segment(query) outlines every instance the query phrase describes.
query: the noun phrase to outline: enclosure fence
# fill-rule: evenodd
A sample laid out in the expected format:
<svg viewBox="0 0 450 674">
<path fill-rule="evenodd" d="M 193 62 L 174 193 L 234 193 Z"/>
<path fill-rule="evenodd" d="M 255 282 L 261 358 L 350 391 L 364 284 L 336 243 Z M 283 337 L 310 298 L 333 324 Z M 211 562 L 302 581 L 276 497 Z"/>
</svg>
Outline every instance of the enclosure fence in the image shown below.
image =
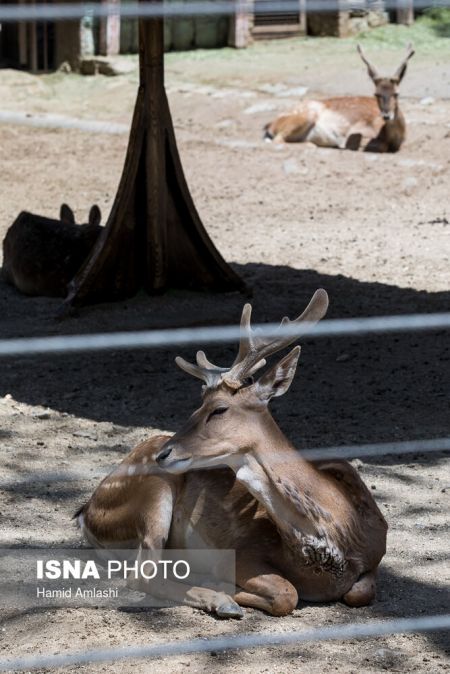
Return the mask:
<svg viewBox="0 0 450 674">
<path fill-rule="evenodd" d="M 436 631 L 450 628 L 450 614 L 443 614 L 331 626 L 286 633 L 262 633 L 199 639 L 192 639 L 148 645 L 100 649 L 65 654 L 32 656 L 20 658 L 0 659 L 0 671 L 26 671 L 112 661 L 169 657 L 177 655 L 280 646 L 336 640 L 371 638 L 403 633 Z M 239 326 L 223 326 L 114 333 L 0 340 L 0 357 L 16 356 L 31 357 L 38 355 L 122 349 L 151 348 L 207 343 L 226 342 L 240 338 Z M 349 336 L 411 331 L 449 330 L 450 326 L 450 313 L 442 313 L 331 320 L 327 320 L 314 327 L 314 332 L 311 336 L 312 324 L 291 325 L 257 324 L 254 329 L 260 337 L 303 336 L 316 337 Z M 303 450 L 302 456 L 309 459 L 365 457 L 392 454 L 440 452 L 450 450 L 450 437 L 425 440 L 321 448 Z M 95 477 L 92 473 L 87 476 L 81 473 L 46 473 L 42 475 L 24 475 L 19 479 L 1 481 L 0 487 L 87 479 Z M 148 468 L 132 466 L 126 468 L 126 475 L 141 475 L 149 472 Z"/>
<path fill-rule="evenodd" d="M 82 19 L 87 16 L 95 18 L 106 18 L 110 16 L 120 16 L 124 18 L 173 18 L 185 16 L 219 16 L 245 13 L 258 14 L 284 14 L 290 12 L 298 12 L 300 8 L 310 13 L 341 12 L 358 5 L 354 3 L 344 3 L 340 0 L 305 0 L 301 3 L 297 0 L 260 0 L 256 3 L 252 0 L 188 0 L 184 2 L 132 2 L 119 5 L 112 3 L 83 3 L 24 5 L 5 5 L 0 8 L 0 22 L 33 21 L 62 21 Z M 416 10 L 432 8 L 446 8 L 450 6 L 450 0 L 384 0 L 383 7 L 387 10 L 393 10 L 405 7 L 412 7 Z"/>
<path fill-rule="evenodd" d="M 277 646 L 340 640 L 378 637 L 401 633 L 422 632 L 443 630 L 450 627 L 450 614 L 381 621 L 358 624 L 339 625 L 277 634 L 264 632 L 236 636 L 218 637 L 207 639 L 192 639 L 158 644 L 93 650 L 68 654 L 49 655 L 0 660 L 0 671 L 20 671 L 41 668 L 51 668 L 109 661 L 119 661 L 127 659 L 168 657 L 178 655 Z"/>
<path fill-rule="evenodd" d="M 57 355 L 116 350 L 180 347 L 191 345 L 222 343 L 238 341 L 242 332 L 240 326 L 214 326 L 138 331 L 7 339 L 0 340 L 0 358 L 19 356 L 25 358 L 49 354 Z M 291 337 L 294 341 L 301 338 L 312 338 L 379 335 L 407 331 L 423 332 L 450 329 L 450 313 L 435 313 L 324 320 L 317 324 L 306 321 L 296 324 L 255 324 L 252 329 L 257 338 L 274 338 Z M 450 450 L 450 437 L 404 441 L 302 449 L 301 456 L 309 460 L 332 459 L 343 459 L 416 453 L 444 452 Z M 91 479 L 97 475 L 92 474 L 88 476 L 73 471 L 53 473 L 22 475 L 19 481 L 22 485 L 38 482 L 45 483 Z M 153 472 L 150 466 L 126 467 L 126 475 L 145 475 Z M 0 487 L 9 487 L 18 480 L 2 479 Z M 111 468 L 98 469 L 99 476 Z"/>
<path fill-rule="evenodd" d="M 35 338 L 0 339 L 0 356 L 5 356 L 106 350 L 117 349 L 181 346 L 203 343 L 216 343 L 239 340 L 241 332 L 239 326 L 211 326 L 128 332 L 117 332 L 82 335 L 54 336 Z M 444 313 L 400 315 L 360 318 L 323 320 L 319 324 L 303 321 L 299 324 L 257 324 L 252 327 L 259 337 L 266 338 L 288 337 L 297 338 L 304 337 L 314 330 L 314 337 L 336 337 L 410 331 L 426 331 L 450 328 L 450 312 Z"/>
<path fill-rule="evenodd" d="M 138 646 L 127 646 L 53 655 L 49 654 L 0 659 L 0 671 L 23 671 L 145 658 L 163 658 L 177 655 L 293 645 L 326 641 L 381 637 L 401 633 L 415 633 L 450 629 L 450 614 L 444 614 L 329 626 L 292 632 L 264 632 L 200 639 L 192 639 Z M 24 21 L 62 21 L 82 19 L 86 16 L 101 18 L 120 15 L 125 18 L 166 18 L 188 16 L 232 15 L 239 13 L 282 13 L 299 11 L 299 0 L 259 0 L 258 4 L 250 0 L 189 1 L 185 2 L 155 2 L 103 3 L 1 4 L 0 9 L 0 23 Z M 0 339 L 0 357 L 20 357 L 17 367 L 24 363 L 22 359 L 39 356 L 127 349 L 140 349 L 223 343 L 240 339 L 239 326 L 210 327 L 159 330 L 9 339 Z M 325 337 L 366 336 L 408 331 L 423 332 L 450 329 L 450 313 L 440 313 L 331 320 L 322 321 L 310 335 L 313 326 L 304 323 L 300 326 L 255 325 L 258 336 L 271 338 L 284 336 L 316 338 Z M 306 459 L 372 457 L 396 454 L 442 452 L 450 450 L 450 437 L 306 449 L 301 454 Z M 0 487 L 91 479 L 98 473 L 64 472 L 47 472 L 1 480 Z M 416 9 L 450 7 L 450 0 L 387 0 L 382 4 L 386 10 L 412 7 Z M 344 10 L 341 0 L 304 0 L 301 8 L 309 12 L 335 12 Z M 111 133 L 126 133 L 125 125 L 103 124 L 102 128 L 86 121 L 86 131 L 106 130 Z M 19 113 L 4 112 L 2 121 L 17 123 Z M 132 475 L 146 474 L 149 469 L 143 466 L 133 469 Z M 52 120 L 43 119 L 42 126 L 51 124 Z M 70 129 L 70 121 L 59 120 Z M 100 476 L 104 471 L 97 469 Z"/>
</svg>

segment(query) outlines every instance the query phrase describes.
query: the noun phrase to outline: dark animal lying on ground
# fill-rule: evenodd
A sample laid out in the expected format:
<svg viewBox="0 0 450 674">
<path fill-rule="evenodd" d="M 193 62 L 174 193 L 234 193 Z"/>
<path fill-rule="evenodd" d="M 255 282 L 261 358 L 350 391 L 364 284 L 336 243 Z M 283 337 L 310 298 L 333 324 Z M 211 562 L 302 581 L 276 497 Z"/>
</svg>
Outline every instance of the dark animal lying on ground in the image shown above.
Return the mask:
<svg viewBox="0 0 450 674">
<path fill-rule="evenodd" d="M 60 220 L 40 216 L 25 211 L 21 212 L 8 230 L 3 243 L 3 278 L 24 294 L 36 296 L 65 297 L 67 293 L 67 286 L 85 261 L 103 228 L 100 226 L 101 214 L 99 207 L 95 204 L 90 209 L 88 223 L 80 225 L 76 224 L 73 210 L 64 203 L 60 210 Z"/>
</svg>

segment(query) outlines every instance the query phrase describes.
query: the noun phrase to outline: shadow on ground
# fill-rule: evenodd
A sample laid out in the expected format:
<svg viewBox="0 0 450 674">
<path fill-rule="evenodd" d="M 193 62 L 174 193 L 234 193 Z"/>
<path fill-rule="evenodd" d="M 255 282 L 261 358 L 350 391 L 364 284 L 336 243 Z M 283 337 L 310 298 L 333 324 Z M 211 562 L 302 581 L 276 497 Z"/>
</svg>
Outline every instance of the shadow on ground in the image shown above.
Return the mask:
<svg viewBox="0 0 450 674">
<path fill-rule="evenodd" d="M 444 436 L 449 434 L 450 342 L 446 331 L 324 339 L 310 337 L 302 341 L 301 364 L 292 389 L 274 405 L 274 414 L 285 432 L 299 447 Z M 128 426 L 145 426 L 176 430 L 200 399 L 199 383 L 175 368 L 174 357 L 179 354 L 192 359 L 196 350 L 206 345 L 200 344 L 187 348 L 75 354 L 68 356 L 6 358 L 1 361 L 0 395 L 11 394 L 14 399 L 35 405 L 41 405 L 81 417 Z M 59 324 L 53 317 L 58 301 L 41 298 L 26 298 L 2 283 L 0 290 L 1 337 L 140 329 L 189 325 L 237 323 L 245 298 L 238 294 L 219 295 L 173 292 L 161 297 L 140 296 L 129 301 L 84 308 L 77 316 Z M 301 311 L 316 288 L 325 287 L 330 295 L 329 318 L 449 311 L 450 292 L 432 293 L 378 283 L 363 282 L 342 276 L 328 276 L 312 271 L 260 264 L 247 264 L 235 267 L 253 289 L 254 321 L 277 321 L 286 313 L 292 317 Z M 226 365 L 234 358 L 236 344 L 206 348 L 213 361 Z"/>
<path fill-rule="evenodd" d="M 292 626 L 292 618 L 275 618 L 257 610 L 247 609 L 244 621 L 229 621 L 226 630 L 219 630 L 226 636 L 240 635 L 244 632 L 255 633 L 268 632 L 272 634 L 285 631 L 285 621 L 290 619 L 290 629 L 307 629 L 321 624 L 320 616 L 325 610 L 328 615 L 327 626 L 353 623 L 360 625 L 370 621 L 400 619 L 417 616 L 421 612 L 418 606 L 427 607 L 425 613 L 436 615 L 444 614 L 448 606 L 448 588 L 443 584 L 431 584 L 401 575 L 382 565 L 379 573 L 378 584 L 378 597 L 372 605 L 364 608 L 352 609 L 341 603 L 316 604 L 300 601 L 295 616 L 298 620 L 298 626 Z M 158 636 L 156 643 L 170 643 L 174 622 L 173 609 L 141 608 L 124 608 L 109 612 L 114 621 L 114 615 L 127 615 L 130 621 Z M 304 661 L 317 656 L 317 644 L 313 643 L 286 645 L 275 650 L 273 646 L 267 650 L 263 658 L 267 666 L 271 662 L 278 667 L 295 654 Z M 389 669 L 407 671 L 408 664 L 400 642 L 397 649 L 388 649 L 385 653 L 374 650 L 380 647 L 379 640 L 362 640 L 360 656 L 363 661 L 364 650 L 368 650 L 371 662 L 375 653 L 383 659 L 390 658 Z M 8 610 L 0 620 L 0 626 L 8 631 L 24 616 L 40 616 L 45 621 L 50 613 L 58 615 L 58 608 L 42 606 L 25 610 Z M 190 617 L 177 615 L 176 623 L 178 628 L 188 619 L 192 637 L 196 638 L 196 625 L 200 626 L 204 620 L 223 622 L 196 609 L 188 609 Z M 424 638 L 433 649 L 443 654 L 447 653 L 450 646 L 448 633 L 441 631 L 423 633 Z M 240 664 L 240 651 L 229 651 L 221 655 L 230 663 Z M 336 642 L 336 665 L 342 655 Z M 380 669 L 387 669 L 386 662 L 380 662 Z M 345 641 L 338 645 L 345 650 Z"/>
</svg>

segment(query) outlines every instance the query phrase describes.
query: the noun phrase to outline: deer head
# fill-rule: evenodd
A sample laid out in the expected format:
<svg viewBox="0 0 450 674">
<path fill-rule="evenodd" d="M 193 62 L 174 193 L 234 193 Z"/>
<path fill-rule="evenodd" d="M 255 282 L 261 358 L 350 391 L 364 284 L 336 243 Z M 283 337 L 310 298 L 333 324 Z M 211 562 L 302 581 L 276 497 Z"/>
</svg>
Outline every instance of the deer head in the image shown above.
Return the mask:
<svg viewBox="0 0 450 674">
<path fill-rule="evenodd" d="M 296 347 L 256 381 L 252 378 L 256 372 L 265 366 L 268 357 L 290 345 L 303 333 L 323 317 L 328 307 L 328 295 L 321 289 L 316 291 L 305 311 L 294 322 L 284 317 L 280 326 L 299 326 L 297 334 L 279 334 L 269 338 L 263 337 L 250 328 L 251 306 L 247 303 L 242 311 L 240 347 L 234 363 L 228 368 L 219 367 L 209 362 L 202 351 L 197 353 L 197 364 L 192 364 L 179 357 L 175 360 L 179 367 L 190 374 L 204 381 L 202 406 L 192 414 L 182 429 L 173 436 L 161 449 L 155 457 L 160 467 L 172 473 L 180 473 L 192 469 L 208 468 L 221 465 L 231 465 L 237 455 L 251 451 L 268 431 L 268 427 L 281 433 L 270 415 L 268 405 L 271 399 L 282 395 L 287 391 L 294 377 L 300 353 L 300 346 Z"/>
<path fill-rule="evenodd" d="M 378 71 L 368 60 L 363 51 L 362 47 L 358 43 L 357 48 L 359 55 L 367 67 L 369 75 L 375 85 L 375 95 L 381 115 L 385 121 L 393 121 L 397 115 L 398 107 L 398 87 L 404 76 L 407 68 L 408 61 L 415 53 L 412 44 L 407 45 L 407 52 L 406 56 L 397 70 L 392 77 L 384 77 L 380 75 Z"/>
</svg>

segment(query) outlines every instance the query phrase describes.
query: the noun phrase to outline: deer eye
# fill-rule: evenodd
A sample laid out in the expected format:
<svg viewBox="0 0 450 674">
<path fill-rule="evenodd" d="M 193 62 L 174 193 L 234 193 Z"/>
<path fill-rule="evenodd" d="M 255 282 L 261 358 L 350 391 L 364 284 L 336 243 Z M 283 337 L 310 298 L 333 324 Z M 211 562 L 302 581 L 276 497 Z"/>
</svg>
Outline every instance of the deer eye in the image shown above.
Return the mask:
<svg viewBox="0 0 450 674">
<path fill-rule="evenodd" d="M 208 423 L 213 416 L 224 414 L 228 409 L 228 407 L 218 407 L 210 413 L 207 419 L 206 423 Z"/>
</svg>

